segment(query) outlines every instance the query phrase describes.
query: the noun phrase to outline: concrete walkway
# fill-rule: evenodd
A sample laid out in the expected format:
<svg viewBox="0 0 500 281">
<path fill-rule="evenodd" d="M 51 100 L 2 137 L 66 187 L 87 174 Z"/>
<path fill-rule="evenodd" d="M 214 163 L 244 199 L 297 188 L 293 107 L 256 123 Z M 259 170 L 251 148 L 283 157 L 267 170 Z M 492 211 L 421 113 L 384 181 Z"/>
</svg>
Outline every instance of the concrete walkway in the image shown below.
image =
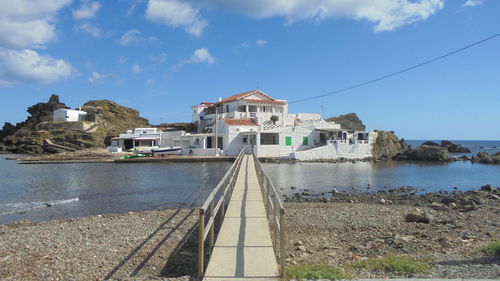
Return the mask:
<svg viewBox="0 0 500 281">
<path fill-rule="evenodd" d="M 204 280 L 209 281 L 222 280 L 242 280 L 246 281 L 253 280 L 278 280 L 279 273 L 272 244 L 271 237 L 266 216 L 264 204 L 255 169 L 253 157 L 246 155 L 243 159 L 229 205 L 207 268 Z"/>
</svg>

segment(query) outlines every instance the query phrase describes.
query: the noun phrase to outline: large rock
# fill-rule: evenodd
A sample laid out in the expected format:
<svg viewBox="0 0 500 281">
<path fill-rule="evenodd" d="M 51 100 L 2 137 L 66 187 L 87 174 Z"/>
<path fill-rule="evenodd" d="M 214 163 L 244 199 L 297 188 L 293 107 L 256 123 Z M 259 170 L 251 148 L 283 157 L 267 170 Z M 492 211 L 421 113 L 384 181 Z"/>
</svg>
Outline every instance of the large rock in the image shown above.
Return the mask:
<svg viewBox="0 0 500 281">
<path fill-rule="evenodd" d="M 397 156 L 397 160 L 405 160 L 428 161 L 451 161 L 455 158 L 449 155 L 447 148 L 442 147 L 438 146 L 426 145 L 421 145 L 411 151 L 406 152 Z"/>
<path fill-rule="evenodd" d="M 375 159 L 392 159 L 399 155 L 411 150 L 411 146 L 406 143 L 403 138 L 401 140 L 392 132 L 379 131 L 377 131 L 377 136 L 372 148 L 372 154 Z"/>
<path fill-rule="evenodd" d="M 456 144 L 450 141 L 444 140 L 442 140 L 441 143 L 441 147 L 444 147 L 448 149 L 448 152 L 453 153 L 468 153 L 472 152 L 467 148 L 459 144 Z"/>
<path fill-rule="evenodd" d="M 346 130 L 363 131 L 367 128 L 366 127 L 359 118 L 356 113 L 348 113 L 350 114 L 341 115 L 337 117 L 332 117 L 325 120 L 329 122 L 334 122 L 341 125 L 341 128 Z"/>
<path fill-rule="evenodd" d="M 473 156 L 472 155 L 471 161 L 476 163 L 489 164 L 500 164 L 500 152 L 495 153 L 491 155 L 490 155 L 486 152 L 480 152 Z"/>
<path fill-rule="evenodd" d="M 428 141 L 424 143 L 421 145 L 434 146 L 440 146 L 438 143 L 430 141 Z"/>
</svg>

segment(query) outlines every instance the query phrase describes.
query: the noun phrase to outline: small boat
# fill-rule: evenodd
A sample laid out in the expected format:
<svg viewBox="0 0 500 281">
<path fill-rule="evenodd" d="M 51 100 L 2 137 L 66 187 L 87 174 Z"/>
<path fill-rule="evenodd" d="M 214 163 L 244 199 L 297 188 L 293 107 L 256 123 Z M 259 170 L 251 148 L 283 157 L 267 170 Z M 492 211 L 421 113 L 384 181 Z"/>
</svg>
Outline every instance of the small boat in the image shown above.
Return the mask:
<svg viewBox="0 0 500 281">
<path fill-rule="evenodd" d="M 131 154 L 123 156 L 122 156 L 118 159 L 126 159 L 133 158 L 144 157 L 147 155 L 141 154 Z"/>
<path fill-rule="evenodd" d="M 152 149 L 152 153 L 161 155 L 162 154 L 176 154 L 181 152 L 182 148 L 183 147 L 162 147 L 154 148 Z"/>
</svg>

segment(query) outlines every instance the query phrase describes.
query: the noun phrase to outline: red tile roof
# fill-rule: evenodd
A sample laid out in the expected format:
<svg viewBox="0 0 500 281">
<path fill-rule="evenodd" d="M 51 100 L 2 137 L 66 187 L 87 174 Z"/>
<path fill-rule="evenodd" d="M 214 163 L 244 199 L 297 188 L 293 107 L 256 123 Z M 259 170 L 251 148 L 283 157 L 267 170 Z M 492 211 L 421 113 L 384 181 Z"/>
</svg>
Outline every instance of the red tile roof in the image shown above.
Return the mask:
<svg viewBox="0 0 500 281">
<path fill-rule="evenodd" d="M 242 99 L 245 101 L 252 103 L 269 104 L 277 104 L 282 105 L 286 104 L 286 103 L 282 101 L 272 100 L 265 100 L 249 99 Z"/>
<path fill-rule="evenodd" d="M 226 119 L 223 119 L 228 125 L 232 126 L 236 125 L 237 126 L 258 126 L 258 124 L 250 119 L 248 118 L 238 119 L 234 119 L 224 118 Z"/>
<path fill-rule="evenodd" d="M 265 94 L 259 90 L 255 90 L 251 91 L 234 95 L 224 99 L 217 103 L 224 103 L 238 100 L 243 98 L 254 93 L 259 93 L 269 98 L 269 99 L 274 101 L 274 98 L 271 97 Z"/>
</svg>

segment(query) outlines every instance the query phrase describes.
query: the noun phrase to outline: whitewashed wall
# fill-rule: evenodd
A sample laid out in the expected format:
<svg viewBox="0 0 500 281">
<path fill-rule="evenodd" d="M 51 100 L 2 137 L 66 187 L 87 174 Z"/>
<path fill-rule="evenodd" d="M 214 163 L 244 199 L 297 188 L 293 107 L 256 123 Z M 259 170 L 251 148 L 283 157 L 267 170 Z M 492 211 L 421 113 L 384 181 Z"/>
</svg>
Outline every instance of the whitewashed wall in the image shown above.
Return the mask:
<svg viewBox="0 0 500 281">
<path fill-rule="evenodd" d="M 372 157 L 371 148 L 372 148 L 370 144 L 348 144 L 338 143 L 336 144 L 330 144 L 323 146 L 307 150 L 301 151 L 297 151 L 294 156 L 295 159 L 303 161 L 326 160 L 332 160 L 341 158 L 352 159 L 362 159 Z"/>
</svg>

